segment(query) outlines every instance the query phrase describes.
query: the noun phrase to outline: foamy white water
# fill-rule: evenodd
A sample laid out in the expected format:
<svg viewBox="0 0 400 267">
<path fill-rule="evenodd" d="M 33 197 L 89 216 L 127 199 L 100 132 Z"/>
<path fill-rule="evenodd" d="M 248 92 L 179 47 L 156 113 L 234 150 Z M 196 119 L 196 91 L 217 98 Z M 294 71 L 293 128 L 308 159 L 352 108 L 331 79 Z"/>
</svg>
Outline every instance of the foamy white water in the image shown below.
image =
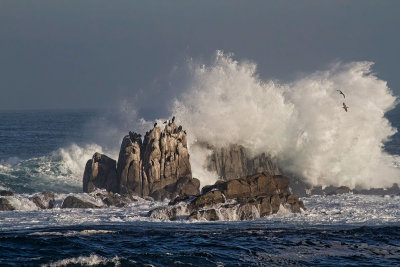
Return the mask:
<svg viewBox="0 0 400 267">
<path fill-rule="evenodd" d="M 373 226 L 397 224 L 400 220 L 400 196 L 376 196 L 344 194 L 329 196 L 314 196 L 302 198 L 307 210 L 299 214 L 288 212 L 283 208 L 276 214 L 259 219 L 268 225 L 281 226 L 295 225 L 300 226 L 334 225 Z M 18 195 L 13 197 L 6 197 L 13 203 L 19 201 L 21 210 L 13 211 L 5 211 L 1 212 L 0 229 L 5 231 L 67 226 L 90 225 L 101 225 L 137 222 L 158 222 L 167 220 L 148 217 L 148 212 L 157 207 L 165 206 L 168 202 L 156 202 L 137 198 L 137 201 L 121 208 L 113 207 L 98 209 L 60 209 L 62 200 L 67 195 L 57 195 L 56 208 L 48 210 L 38 210 L 30 200 L 30 195 Z M 234 209 L 221 209 L 216 206 L 223 221 L 236 221 L 238 217 Z M 63 232 L 62 235 L 88 235 L 100 233 L 102 231 L 86 232 Z M 197 221 L 178 220 L 172 223 L 193 223 L 204 222 L 201 218 Z M 74 195 L 89 202 L 90 196 L 85 194 Z"/>
<path fill-rule="evenodd" d="M 372 73 L 372 62 L 355 62 L 344 64 L 339 63 L 324 71 L 319 71 L 291 83 L 282 83 L 261 80 L 257 75 L 255 63 L 235 61 L 232 57 L 218 51 L 213 63 L 208 66 L 193 63 L 189 64 L 191 78 L 187 84 L 187 92 L 176 100 L 173 113 L 189 134 L 191 162 L 196 162 L 193 167 L 194 175 L 202 180 L 209 178 L 204 176 L 204 154 L 196 152 L 196 144 L 200 141 L 216 146 L 223 146 L 229 144 L 241 144 L 255 154 L 266 152 L 277 158 L 282 169 L 297 174 L 313 185 L 330 185 L 368 188 L 389 186 L 400 181 L 400 170 L 393 166 L 394 157 L 383 151 L 383 145 L 396 131 L 383 115 L 395 107 L 396 98 L 385 82 Z M 350 110 L 346 113 L 341 105 L 345 101 Z M 347 95 L 345 99 L 335 90 L 341 90 Z"/>
<path fill-rule="evenodd" d="M 199 178 L 202 186 L 214 183 L 218 176 L 214 173 L 207 171 L 205 162 L 210 151 L 197 145 L 201 141 L 216 146 L 222 146 L 230 144 L 239 144 L 245 147 L 254 155 L 264 152 L 269 153 L 278 160 L 281 169 L 297 175 L 313 185 L 328 185 L 371 188 L 390 186 L 394 183 L 400 183 L 399 157 L 387 154 L 383 149 L 383 144 L 397 131 L 384 116 L 385 112 L 395 107 L 396 99 L 386 83 L 371 72 L 372 62 L 354 62 L 346 64 L 336 64 L 328 70 L 316 72 L 291 83 L 281 83 L 274 81 L 264 81 L 257 76 L 256 64 L 251 62 L 239 62 L 218 51 L 212 64 L 207 66 L 190 62 L 188 66 L 189 70 L 184 94 L 176 99 L 172 113 L 188 132 L 190 158 L 194 177 Z M 123 136 L 130 130 L 142 133 L 151 128 L 153 123 L 140 118 L 131 103 L 125 99 L 117 112 L 97 119 L 88 127 L 93 133 L 85 146 L 73 144 L 59 149 L 45 156 L 22 160 L 14 157 L 0 163 L 0 171 L 5 177 L 0 184 L 0 188 L 25 192 L 24 188 L 36 191 L 50 190 L 56 192 L 81 191 L 82 178 L 86 162 L 96 152 L 104 153 L 114 159 L 118 159 L 119 145 Z M 345 112 L 342 107 L 344 100 L 349 107 L 349 111 Z M 336 90 L 341 89 L 346 95 L 345 99 Z M 156 120 L 161 126 L 165 118 Z"/>
</svg>

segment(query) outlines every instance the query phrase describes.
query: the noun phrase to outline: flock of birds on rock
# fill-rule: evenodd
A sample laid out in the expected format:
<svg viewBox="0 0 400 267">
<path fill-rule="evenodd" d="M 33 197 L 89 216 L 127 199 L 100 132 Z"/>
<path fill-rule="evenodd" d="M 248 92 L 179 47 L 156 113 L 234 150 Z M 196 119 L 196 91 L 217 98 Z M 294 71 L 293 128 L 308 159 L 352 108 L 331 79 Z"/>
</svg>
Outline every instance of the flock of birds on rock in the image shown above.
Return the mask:
<svg viewBox="0 0 400 267">
<path fill-rule="evenodd" d="M 345 103 L 344 101 L 343 104 L 343 108 L 347 113 L 348 108 L 349 108 Z M 345 94 L 340 90 L 335 90 L 339 92 L 339 94 L 343 95 L 344 99 L 345 98 Z"/>
</svg>

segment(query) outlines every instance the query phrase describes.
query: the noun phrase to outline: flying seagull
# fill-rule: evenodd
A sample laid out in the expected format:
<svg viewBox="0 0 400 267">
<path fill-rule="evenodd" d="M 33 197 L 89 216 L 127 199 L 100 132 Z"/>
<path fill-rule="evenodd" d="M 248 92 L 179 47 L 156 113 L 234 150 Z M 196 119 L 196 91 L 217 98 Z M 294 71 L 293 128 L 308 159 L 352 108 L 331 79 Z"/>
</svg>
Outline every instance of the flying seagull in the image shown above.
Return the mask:
<svg viewBox="0 0 400 267">
<path fill-rule="evenodd" d="M 343 108 L 345 109 L 346 113 L 349 107 L 347 106 L 346 105 L 343 101 Z"/>
<path fill-rule="evenodd" d="M 337 91 L 341 94 L 342 94 L 344 98 L 345 98 L 345 97 L 344 93 L 340 90 L 335 90 Z"/>
</svg>

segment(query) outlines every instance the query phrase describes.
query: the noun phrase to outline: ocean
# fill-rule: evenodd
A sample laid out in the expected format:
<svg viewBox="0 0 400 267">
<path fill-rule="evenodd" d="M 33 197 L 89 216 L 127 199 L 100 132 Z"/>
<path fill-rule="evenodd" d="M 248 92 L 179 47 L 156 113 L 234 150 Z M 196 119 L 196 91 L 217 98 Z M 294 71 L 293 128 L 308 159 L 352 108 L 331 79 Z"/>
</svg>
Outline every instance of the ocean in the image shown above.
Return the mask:
<svg viewBox="0 0 400 267">
<path fill-rule="evenodd" d="M 348 194 L 327 196 L 310 196 L 302 198 L 307 210 L 300 214 L 294 214 L 281 210 L 275 215 L 251 221 L 223 221 L 217 222 L 195 221 L 162 221 L 147 217 L 147 212 L 152 208 L 167 204 L 167 202 L 157 202 L 141 199 L 123 208 L 112 207 L 103 209 L 60 209 L 62 199 L 69 194 L 82 194 L 82 176 L 84 165 L 94 152 L 107 147 L 91 142 L 96 139 L 93 130 L 100 112 L 96 111 L 0 111 L 0 189 L 13 191 L 15 195 L 9 198 L 17 210 L 0 212 L 0 266 L 7 266 L 286 266 L 293 265 L 297 266 L 366 265 L 393 266 L 400 264 L 400 196 L 372 196 Z M 56 193 L 56 208 L 48 210 L 39 210 L 30 200 L 37 192 L 51 191 Z M 385 149 L 392 154 L 400 154 L 400 136 L 396 133 L 390 142 L 386 143 Z M 386 115 L 396 128 L 400 126 L 399 109 Z"/>
</svg>

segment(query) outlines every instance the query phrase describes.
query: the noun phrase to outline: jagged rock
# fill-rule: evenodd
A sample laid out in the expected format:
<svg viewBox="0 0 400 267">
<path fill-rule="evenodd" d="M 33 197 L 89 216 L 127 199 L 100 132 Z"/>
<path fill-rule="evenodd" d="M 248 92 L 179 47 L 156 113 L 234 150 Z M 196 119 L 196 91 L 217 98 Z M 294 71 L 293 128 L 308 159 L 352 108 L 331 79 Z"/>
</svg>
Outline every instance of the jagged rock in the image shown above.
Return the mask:
<svg viewBox="0 0 400 267">
<path fill-rule="evenodd" d="M 177 205 L 173 206 L 168 206 L 156 208 L 150 211 L 148 215 L 150 217 L 155 219 L 164 220 L 169 220 L 186 219 L 190 211 L 185 205 Z"/>
<path fill-rule="evenodd" d="M 100 199 L 105 205 L 109 206 L 122 207 L 133 201 L 138 201 L 135 199 L 127 198 L 115 193 L 109 192 L 98 192 L 100 193 L 96 193 L 95 198 Z"/>
<path fill-rule="evenodd" d="M 224 214 L 236 213 L 238 219 L 245 220 L 258 218 L 272 214 L 277 213 L 282 206 L 293 212 L 300 212 L 305 209 L 303 202 L 299 200 L 298 195 L 293 195 L 289 190 L 289 178 L 281 175 L 277 175 L 273 176 L 265 172 L 237 179 L 226 181 L 219 181 L 213 185 L 203 188 L 202 194 L 192 199 L 186 198 L 181 199 L 187 203 L 179 203 L 178 200 L 174 201 L 175 206 L 170 206 L 166 209 L 162 208 L 158 208 L 156 213 L 159 218 L 176 218 L 174 208 L 179 206 L 182 211 L 182 205 L 186 206 L 186 219 L 201 219 L 211 220 L 230 219 L 224 217 Z M 148 214 L 153 217 L 153 211 Z M 217 213 L 216 206 L 219 210 Z M 183 217 L 181 212 L 181 219 Z"/>
<path fill-rule="evenodd" d="M 118 160 L 117 169 L 117 174 L 119 178 L 120 193 L 124 194 L 131 193 L 135 194 L 142 197 L 144 196 L 143 191 L 147 186 L 147 181 L 142 180 L 142 168 L 141 151 L 142 141 L 139 135 L 130 132 L 130 135 L 124 137 L 122 141 Z"/>
<path fill-rule="evenodd" d="M 157 200 L 162 200 L 166 198 L 173 198 L 181 194 L 194 195 L 199 194 L 199 180 L 192 178 L 191 169 L 187 147 L 187 140 L 186 133 L 173 122 L 167 124 L 163 130 L 156 126 L 145 135 L 143 142 L 138 134 L 132 132 L 123 138 L 120 151 L 117 168 L 117 174 L 120 180 L 120 192 L 123 194 L 133 194 L 142 197 L 150 196 Z"/>
<path fill-rule="evenodd" d="M 36 204 L 35 205 L 41 209 L 50 209 L 54 207 L 55 201 L 55 197 L 54 193 L 50 192 L 44 192 L 40 194 L 33 197 L 32 201 Z"/>
<path fill-rule="evenodd" d="M 84 201 L 76 197 L 72 196 L 68 196 L 63 202 L 61 208 L 100 208 L 100 207 L 92 203 Z"/>
<path fill-rule="evenodd" d="M 117 176 L 116 167 L 116 161 L 106 156 L 96 152 L 91 159 L 86 164 L 83 179 L 83 191 L 88 193 L 93 192 L 96 188 L 100 188 L 105 189 L 112 192 L 119 192 L 119 184 Z"/>
<path fill-rule="evenodd" d="M 209 147 L 213 152 L 208 158 L 208 170 L 216 172 L 222 180 L 228 180 L 235 179 L 249 175 L 262 172 L 266 172 L 272 175 L 276 175 L 280 174 L 277 164 L 268 156 L 264 153 L 255 157 L 251 157 L 243 146 L 234 144 L 227 147 L 218 148 L 214 147 Z"/>
<path fill-rule="evenodd" d="M 203 210 L 195 211 L 187 218 L 190 220 L 196 220 L 202 218 L 207 220 L 208 221 L 218 221 L 219 219 L 217 212 L 215 209 L 206 209 L 208 210 Z"/>
<path fill-rule="evenodd" d="M 191 196 L 184 194 L 183 195 L 179 195 L 168 203 L 168 205 L 174 205 L 180 202 L 182 202 L 190 199 L 191 197 Z"/>
<path fill-rule="evenodd" d="M 225 197 L 221 191 L 219 190 L 213 190 L 215 191 L 210 191 L 204 194 L 199 196 L 192 201 L 189 206 L 191 210 L 197 210 L 202 208 L 206 206 L 211 206 L 220 203 L 224 203 L 225 201 Z"/>
<path fill-rule="evenodd" d="M 289 195 L 290 193 L 288 186 L 290 182 L 289 178 L 281 175 L 277 175 L 273 176 L 265 172 L 245 177 L 224 182 L 218 182 L 213 186 L 207 188 L 207 190 L 212 190 L 216 189 L 221 191 L 225 196 L 228 199 L 236 198 L 241 199 L 245 199 L 254 198 L 258 196 L 265 195 L 270 195 L 282 193 Z"/>
<path fill-rule="evenodd" d="M 0 198 L 0 211 L 11 211 L 16 209 L 10 204 L 10 203 L 8 199 L 4 198 Z"/>
<path fill-rule="evenodd" d="M 173 199 L 177 197 L 178 196 L 195 196 L 200 194 L 199 185 L 200 187 L 200 182 L 197 178 L 181 177 L 177 182 L 167 186 L 161 189 L 159 189 L 153 192 L 150 196 L 157 200 L 168 199 Z"/>
<path fill-rule="evenodd" d="M 0 192 L 0 196 L 13 196 L 14 195 L 13 192 L 6 190 L 1 190 Z"/>
</svg>

